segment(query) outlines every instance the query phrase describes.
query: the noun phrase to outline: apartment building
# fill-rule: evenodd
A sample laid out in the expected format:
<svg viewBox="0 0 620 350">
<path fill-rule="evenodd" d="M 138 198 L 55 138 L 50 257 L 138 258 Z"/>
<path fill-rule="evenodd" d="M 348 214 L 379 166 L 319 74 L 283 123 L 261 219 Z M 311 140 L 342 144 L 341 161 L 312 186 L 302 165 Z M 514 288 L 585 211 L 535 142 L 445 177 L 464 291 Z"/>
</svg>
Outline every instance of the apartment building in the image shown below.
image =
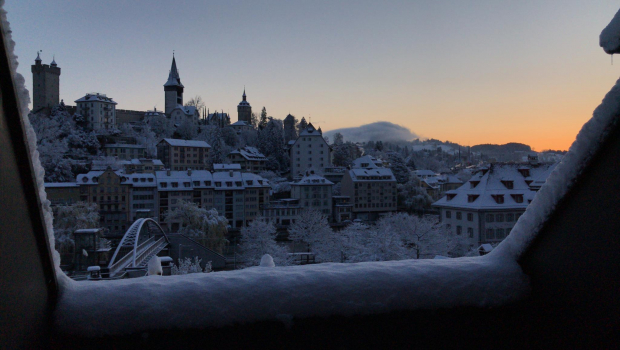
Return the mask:
<svg viewBox="0 0 620 350">
<path fill-rule="evenodd" d="M 554 168 L 556 164 L 546 164 L 530 166 L 523 166 L 512 164 L 492 164 L 476 171 L 471 179 L 457 189 L 447 191 L 443 197 L 431 205 L 439 210 L 441 221 L 454 233 L 468 237 L 472 246 L 476 246 L 486 243 L 496 243 L 502 241 L 510 232 L 518 219 L 524 212 L 536 193 L 530 186 L 536 178 L 537 183 L 542 182 L 542 177 L 550 175 L 550 168 Z"/>
<path fill-rule="evenodd" d="M 137 158 L 146 158 L 146 147 L 141 145 L 133 144 L 126 144 L 116 143 L 114 144 L 106 144 L 103 148 L 104 155 L 108 157 L 115 157 L 120 160 L 129 160 Z"/>
<path fill-rule="evenodd" d="M 90 93 L 75 101 L 76 105 L 76 113 L 81 114 L 86 120 L 87 127 L 94 130 L 105 129 L 113 129 L 116 125 L 116 107 L 117 103 L 110 97 L 108 97 L 104 94 L 96 93 Z"/>
<path fill-rule="evenodd" d="M 157 145 L 157 151 L 158 157 L 167 169 L 179 171 L 191 169 L 196 170 L 206 170 L 206 164 L 211 146 L 204 141 L 183 140 L 177 139 L 163 138 Z"/>
<path fill-rule="evenodd" d="M 296 140 L 289 142 L 289 155 L 291 163 L 291 176 L 294 178 L 301 178 L 305 172 L 309 169 L 321 170 L 327 167 L 331 166 L 331 148 L 324 139 L 320 130 L 315 129 L 311 122 L 304 131 L 302 130 Z"/>
<path fill-rule="evenodd" d="M 179 222 L 165 222 L 165 213 L 176 208 L 180 200 L 191 201 L 206 209 L 215 208 L 219 214 L 227 218 L 231 229 L 239 229 L 260 215 L 261 206 L 269 203 L 269 182 L 256 174 L 229 171 L 212 173 L 205 170 L 190 170 L 183 171 L 159 171 L 155 174 L 158 188 L 159 220 L 163 227 L 167 227 L 172 233 L 179 230 Z"/>
<path fill-rule="evenodd" d="M 80 200 L 85 202 L 97 204 L 99 209 L 101 227 L 107 228 L 112 236 L 122 236 L 131 223 L 130 218 L 131 213 L 130 206 L 130 184 L 127 180 L 127 178 L 121 171 L 113 171 L 110 168 L 104 171 L 91 171 L 86 174 L 81 174 L 77 176 L 76 182 L 80 189 Z"/>
<path fill-rule="evenodd" d="M 333 183 L 321 176 L 312 173 L 308 173 L 300 180 L 291 184 L 291 198 L 298 199 L 301 207 L 306 210 L 310 209 L 318 211 L 329 217 L 331 222 L 332 206 L 332 189 Z"/>
<path fill-rule="evenodd" d="M 235 150 L 229 153 L 228 157 L 231 163 L 241 165 L 241 171 L 247 172 L 258 173 L 266 170 L 266 162 L 267 158 L 255 147 L 247 146 L 242 148 Z"/>
<path fill-rule="evenodd" d="M 342 182 L 342 196 L 349 196 L 351 199 L 353 218 L 365 221 L 376 221 L 380 216 L 397 210 L 397 197 L 396 180 L 391 170 L 387 168 L 380 167 L 374 162 L 358 161 L 353 164 L 366 165 L 367 167 L 352 168 L 345 173 Z"/>
</svg>

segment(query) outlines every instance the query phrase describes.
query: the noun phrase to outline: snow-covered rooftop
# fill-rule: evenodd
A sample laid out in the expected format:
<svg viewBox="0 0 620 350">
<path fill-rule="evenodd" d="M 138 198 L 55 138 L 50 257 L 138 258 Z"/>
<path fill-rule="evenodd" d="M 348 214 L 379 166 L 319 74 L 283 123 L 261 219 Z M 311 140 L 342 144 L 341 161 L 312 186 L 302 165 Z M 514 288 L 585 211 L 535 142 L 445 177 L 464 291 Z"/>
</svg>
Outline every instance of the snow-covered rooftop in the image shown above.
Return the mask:
<svg viewBox="0 0 620 350">
<path fill-rule="evenodd" d="M 78 103 L 79 102 L 103 102 L 116 105 L 117 103 L 113 101 L 113 99 L 103 94 L 86 94 L 85 96 L 79 99 L 74 101 L 74 102 Z"/>
<path fill-rule="evenodd" d="M 366 155 L 356 159 L 352 162 L 352 168 L 379 168 L 383 166 L 381 161 L 378 160 L 374 157 L 367 155 Z"/>
<path fill-rule="evenodd" d="M 243 189 L 249 187 L 269 187 L 269 181 L 253 173 L 242 173 L 238 171 L 225 171 L 212 173 L 206 170 L 170 171 L 165 171 L 156 171 L 155 175 L 159 191 L 190 191 L 196 188 L 233 189 Z"/>
<path fill-rule="evenodd" d="M 295 185 L 302 186 L 311 185 L 333 185 L 333 182 L 330 181 L 319 175 L 314 174 L 310 174 L 303 177 L 303 178 L 296 182 L 291 185 Z"/>
<path fill-rule="evenodd" d="M 309 123 L 307 127 L 303 130 L 300 132 L 299 136 L 320 136 L 322 137 L 321 133 L 311 124 L 313 123 Z"/>
<path fill-rule="evenodd" d="M 57 183 L 52 183 L 46 182 L 45 184 L 45 188 L 63 188 L 72 187 L 76 187 L 79 185 L 75 182 Z"/>
<path fill-rule="evenodd" d="M 128 144 L 118 143 L 116 144 L 107 144 L 103 147 L 106 148 L 131 148 L 142 149 L 146 149 L 146 147 L 142 145 L 132 144 Z"/>
<path fill-rule="evenodd" d="M 389 182 L 396 181 L 391 169 L 385 168 L 373 168 L 369 169 L 363 168 L 355 168 L 348 171 L 354 182 L 359 181 L 387 181 Z"/>
<path fill-rule="evenodd" d="M 519 165 L 509 164 L 492 164 L 488 170 L 478 172 L 466 183 L 457 189 L 446 192 L 444 197 L 432 204 L 436 207 L 463 208 L 475 210 L 490 209 L 525 209 L 536 194 L 530 187 L 526 181 L 527 179 L 519 170 Z M 539 174 L 550 173 L 549 168 L 553 166 L 547 164 L 530 168 L 530 175 L 538 176 Z"/>
<path fill-rule="evenodd" d="M 249 160 L 257 161 L 262 161 L 266 160 L 266 158 L 257 148 L 249 146 L 247 146 L 233 151 L 232 150 L 231 154 L 238 154 L 242 156 L 246 159 Z"/>
<path fill-rule="evenodd" d="M 214 171 L 228 171 L 226 170 L 240 171 L 241 169 L 241 165 L 239 164 L 219 164 L 215 163 L 217 164 L 213 164 L 213 167 Z"/>
<path fill-rule="evenodd" d="M 166 142 L 172 146 L 191 147 L 211 148 L 211 147 L 208 143 L 204 141 L 188 140 L 176 139 L 168 138 L 164 138 L 161 142 L 165 141 Z"/>
</svg>

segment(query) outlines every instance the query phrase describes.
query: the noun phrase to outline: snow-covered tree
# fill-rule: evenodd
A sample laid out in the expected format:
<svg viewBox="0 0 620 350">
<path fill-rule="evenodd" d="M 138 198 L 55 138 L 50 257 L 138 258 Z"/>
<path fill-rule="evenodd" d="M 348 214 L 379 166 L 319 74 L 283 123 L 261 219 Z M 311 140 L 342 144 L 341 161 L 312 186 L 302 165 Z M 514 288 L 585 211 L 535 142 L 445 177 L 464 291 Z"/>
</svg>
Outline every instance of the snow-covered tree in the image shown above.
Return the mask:
<svg viewBox="0 0 620 350">
<path fill-rule="evenodd" d="M 146 148 L 147 157 L 152 158 L 157 158 L 157 143 L 159 139 L 157 138 L 156 133 L 152 130 L 150 125 L 146 124 L 142 126 L 142 130 L 135 136 L 139 144 Z"/>
<path fill-rule="evenodd" d="M 176 266 L 173 262 L 171 268 L 171 275 L 182 275 L 194 273 L 207 273 L 212 272 L 212 266 L 211 261 L 207 262 L 204 269 L 201 266 L 202 259 L 200 259 L 196 256 L 193 261 L 188 257 L 179 260 L 179 266 Z"/>
<path fill-rule="evenodd" d="M 258 138 L 258 147 L 259 151 L 267 156 L 268 159 L 266 163 L 269 170 L 276 170 L 282 172 L 287 172 L 289 165 L 289 157 L 284 147 L 283 125 L 281 120 L 270 118 L 269 121 L 263 129 L 259 131 Z"/>
<path fill-rule="evenodd" d="M 403 214 L 399 214 L 393 218 L 400 227 L 407 227 L 401 234 L 408 247 L 414 251 L 413 257 L 418 259 L 422 257 L 427 258 L 431 258 L 436 255 L 440 255 L 456 257 L 464 255 L 463 249 L 468 249 L 466 238 L 462 235 L 456 235 L 446 228 L 445 225 L 438 221 L 438 217 L 429 215 L 421 217 Z"/>
<path fill-rule="evenodd" d="M 345 256 L 347 262 L 376 261 L 401 260 L 409 258 L 408 250 L 404 247 L 404 242 L 397 229 L 388 223 L 379 221 L 376 226 L 368 226 L 361 224 L 354 224 L 349 226 L 341 232 L 346 242 Z"/>
<path fill-rule="evenodd" d="M 419 180 L 415 176 L 411 176 L 407 182 L 403 184 L 397 184 L 397 191 L 398 195 L 397 199 L 398 205 L 407 208 L 408 211 L 419 211 L 430 206 L 433 201 L 424 188 L 421 187 Z"/>
<path fill-rule="evenodd" d="M 213 164 L 223 163 L 227 154 L 231 152 L 231 147 L 227 146 L 223 140 L 222 129 L 217 126 L 213 125 L 206 125 L 196 139 L 206 141 L 211 147 L 207 161 L 207 166 L 212 168 Z"/>
<path fill-rule="evenodd" d="M 42 113 L 28 115 L 37 137 L 37 147 L 42 165 L 45 170 L 45 182 L 65 182 L 73 180 L 75 175 L 71 168 L 78 163 L 83 163 L 97 154 L 100 146 L 94 133 L 86 131 L 79 127 L 63 105 L 61 105 L 53 108 L 49 116 Z"/>
<path fill-rule="evenodd" d="M 262 129 L 266 126 L 268 122 L 266 109 L 267 108 L 263 107 L 261 113 L 260 118 L 258 122 L 258 129 Z"/>
<path fill-rule="evenodd" d="M 318 262 L 340 262 L 343 254 L 343 242 L 340 236 L 334 233 L 330 227 L 326 216 L 320 212 L 315 210 L 303 210 L 295 220 L 295 222 L 288 227 L 289 239 L 298 242 L 305 242 L 308 246 L 311 252 L 315 254 L 315 260 Z"/>
<path fill-rule="evenodd" d="M 174 131 L 172 120 L 168 118 L 162 114 L 157 116 L 149 118 L 148 124 L 150 125 L 151 129 L 156 135 L 159 138 L 167 138 L 171 137 Z"/>
<path fill-rule="evenodd" d="M 185 119 L 177 128 L 175 132 L 183 139 L 186 140 L 190 140 L 195 139 L 198 133 L 197 126 L 189 119 Z"/>
<path fill-rule="evenodd" d="M 298 135 L 302 133 L 301 132 L 307 128 L 308 124 L 305 118 L 306 117 L 302 117 L 302 118 L 297 125 L 297 133 Z"/>
<path fill-rule="evenodd" d="M 256 113 L 252 113 L 251 116 L 251 126 L 255 129 L 259 128 L 258 127 L 259 119 Z"/>
<path fill-rule="evenodd" d="M 400 154 L 396 152 L 389 152 L 387 153 L 389 164 L 390 162 L 390 168 L 396 179 L 397 183 L 403 184 L 410 180 L 411 174 L 404 161 Z"/>
<path fill-rule="evenodd" d="M 222 138 L 225 144 L 231 148 L 233 148 L 238 147 L 239 139 L 238 141 L 238 136 L 234 129 L 230 127 L 221 128 Z"/>
<path fill-rule="evenodd" d="M 277 193 L 286 192 L 291 190 L 291 186 L 290 182 L 288 182 L 286 178 L 280 176 L 272 171 L 264 171 L 257 174 L 269 181 L 270 186 L 273 193 Z"/>
<path fill-rule="evenodd" d="M 208 210 L 204 208 L 200 208 L 196 203 L 180 200 L 176 208 L 166 213 L 166 220 L 170 226 L 172 221 L 180 222 L 180 228 L 179 232 L 188 236 L 196 240 L 207 247 L 221 253 L 223 247 L 227 242 L 225 235 L 227 232 L 228 221 L 225 217 L 218 214 L 217 210 L 213 209 Z"/>
<path fill-rule="evenodd" d="M 74 231 L 79 229 L 98 228 L 100 217 L 97 205 L 93 203 L 89 204 L 85 202 L 79 202 L 69 205 L 56 207 L 54 214 L 54 224 L 53 222 L 56 249 L 62 256 L 73 253 L 74 244 L 73 235 Z"/>
<path fill-rule="evenodd" d="M 241 229 L 241 242 L 239 247 L 243 259 L 246 266 L 254 266 L 259 265 L 263 255 L 268 254 L 272 256 L 276 266 L 283 266 L 290 265 L 291 261 L 286 247 L 279 246 L 275 240 L 277 233 L 276 229 L 272 223 L 267 221 L 260 217 L 252 221 L 249 225 Z"/>
<path fill-rule="evenodd" d="M 256 147 L 258 144 L 258 134 L 257 130 L 253 129 L 251 130 L 243 130 L 238 136 L 238 141 L 237 148 L 242 148 L 247 146 Z"/>
</svg>

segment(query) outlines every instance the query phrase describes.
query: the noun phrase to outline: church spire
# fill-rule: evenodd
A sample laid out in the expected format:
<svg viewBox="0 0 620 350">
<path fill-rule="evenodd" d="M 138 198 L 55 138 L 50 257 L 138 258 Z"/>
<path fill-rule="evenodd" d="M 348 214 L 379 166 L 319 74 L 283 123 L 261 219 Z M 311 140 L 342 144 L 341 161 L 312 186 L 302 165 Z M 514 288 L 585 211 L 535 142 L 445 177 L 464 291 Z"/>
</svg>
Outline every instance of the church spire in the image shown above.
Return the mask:
<svg viewBox="0 0 620 350">
<path fill-rule="evenodd" d="M 35 60 L 36 63 L 40 63 L 42 60 L 40 57 L 40 51 L 37 51 L 37 56 Z"/>
<path fill-rule="evenodd" d="M 173 52 L 173 58 L 169 75 L 168 79 L 165 85 L 163 86 L 178 86 L 183 87 L 177 67 L 175 58 Z"/>
<path fill-rule="evenodd" d="M 245 101 L 246 101 L 246 97 L 245 86 L 244 87 L 244 92 L 243 90 L 242 100 Z"/>
</svg>

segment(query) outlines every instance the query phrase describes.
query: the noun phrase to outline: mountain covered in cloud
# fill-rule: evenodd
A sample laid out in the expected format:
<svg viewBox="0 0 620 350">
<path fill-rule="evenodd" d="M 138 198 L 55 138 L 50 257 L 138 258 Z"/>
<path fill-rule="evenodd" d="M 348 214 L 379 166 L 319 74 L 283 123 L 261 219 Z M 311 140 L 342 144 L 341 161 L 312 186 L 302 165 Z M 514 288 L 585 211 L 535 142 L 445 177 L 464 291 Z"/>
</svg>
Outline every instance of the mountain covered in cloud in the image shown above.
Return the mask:
<svg viewBox="0 0 620 350">
<path fill-rule="evenodd" d="M 335 133 L 341 133 L 346 141 L 359 142 L 376 141 L 380 140 L 384 142 L 409 141 L 420 137 L 405 127 L 385 121 L 380 121 L 363 125 L 357 127 L 343 128 L 327 131 L 323 133 L 326 136 L 332 140 Z"/>
</svg>

